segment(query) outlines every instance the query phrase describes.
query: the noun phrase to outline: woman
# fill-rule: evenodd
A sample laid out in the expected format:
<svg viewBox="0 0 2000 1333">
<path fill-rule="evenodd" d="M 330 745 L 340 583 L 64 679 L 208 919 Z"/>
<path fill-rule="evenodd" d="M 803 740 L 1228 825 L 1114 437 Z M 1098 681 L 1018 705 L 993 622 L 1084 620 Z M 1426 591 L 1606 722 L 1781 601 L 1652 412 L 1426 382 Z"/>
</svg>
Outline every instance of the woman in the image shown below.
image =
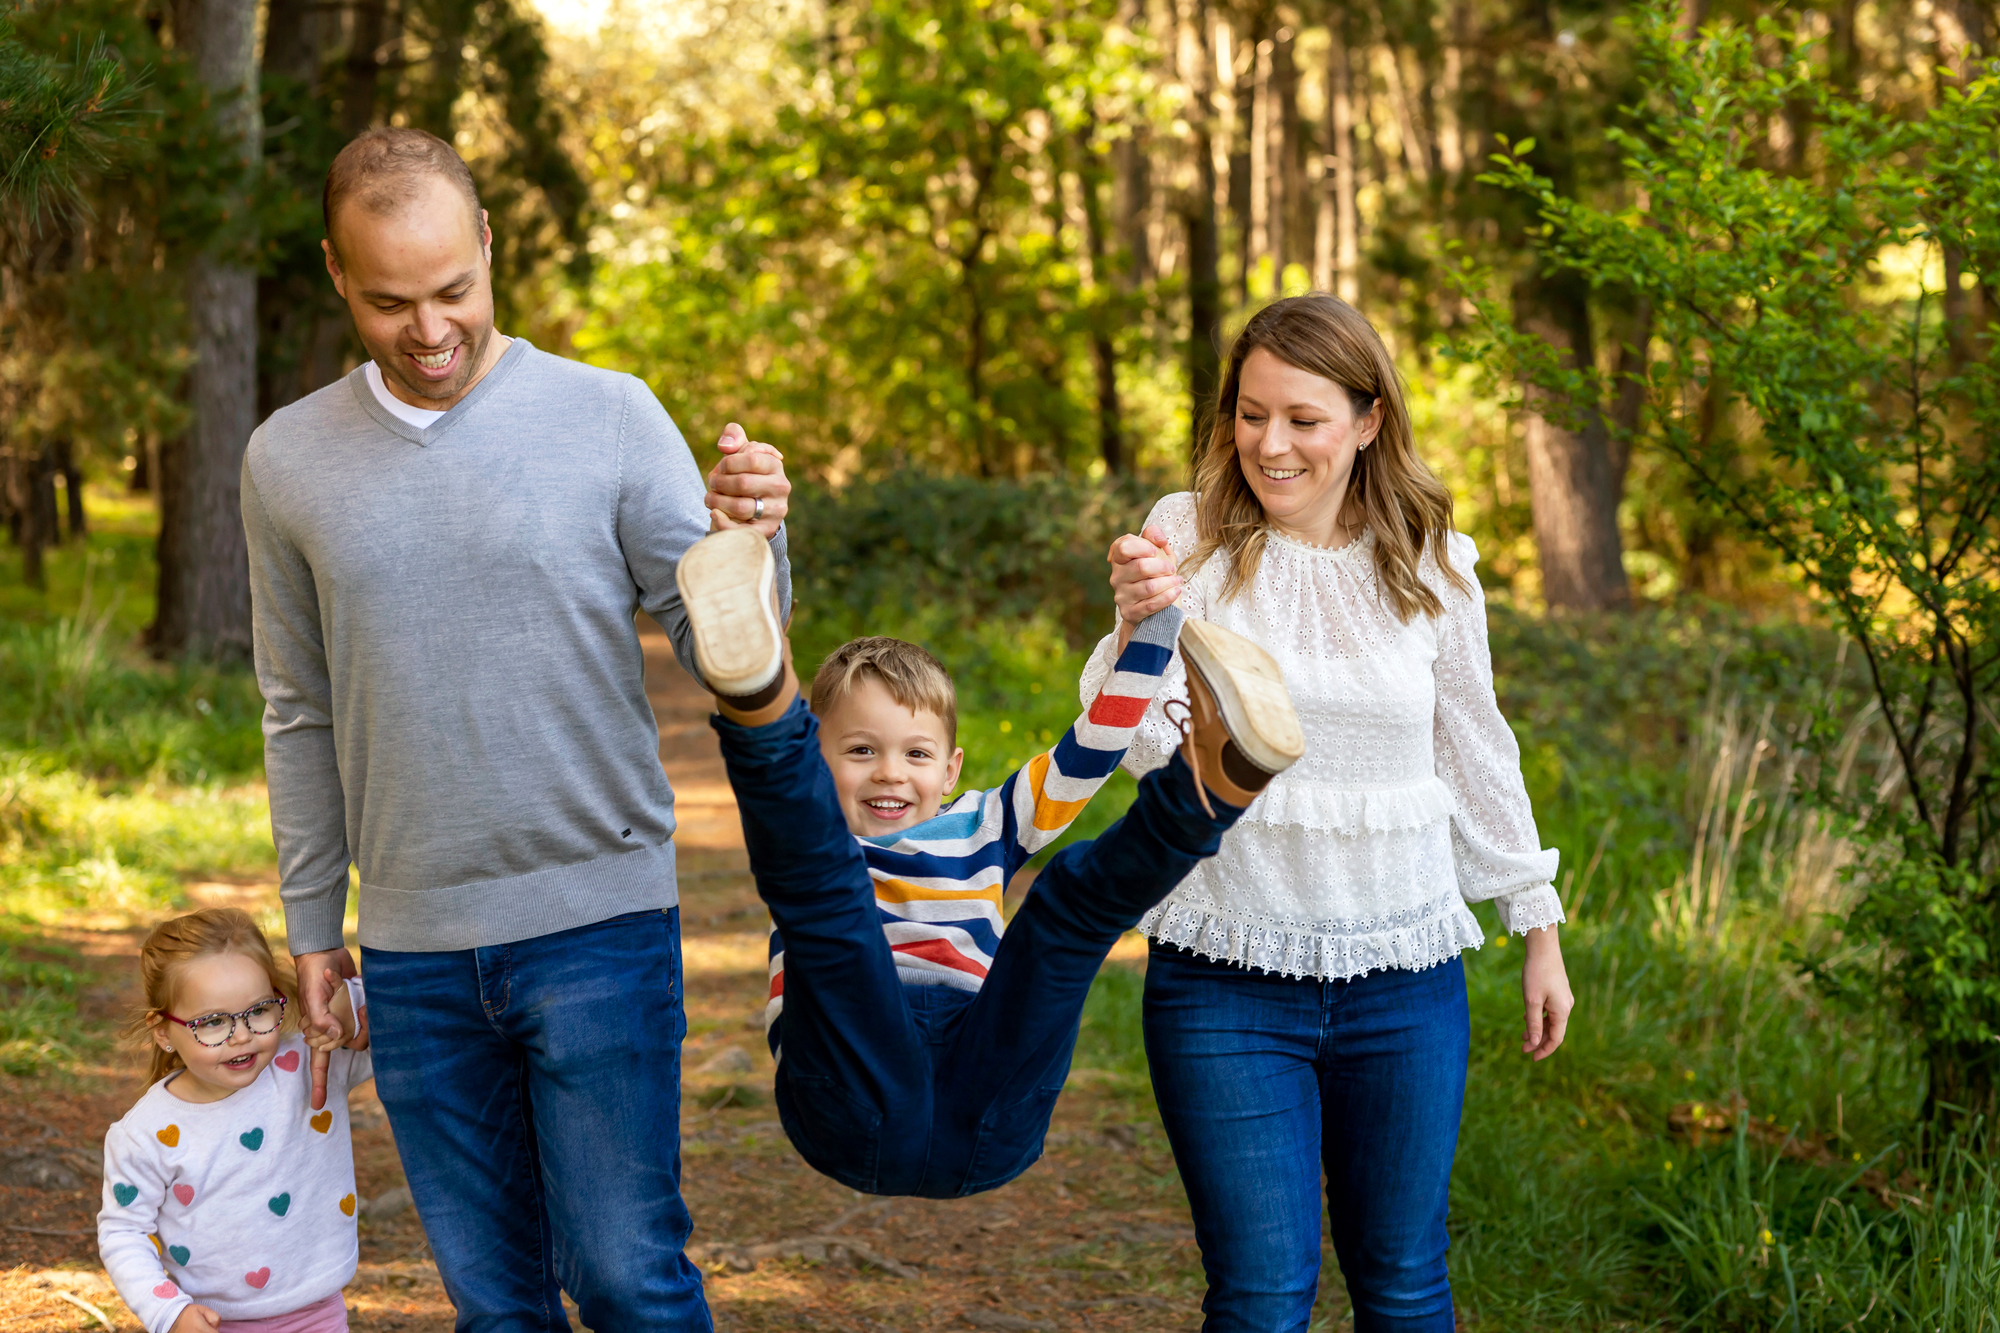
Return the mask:
<svg viewBox="0 0 2000 1333">
<path fill-rule="evenodd" d="M 1253 316 L 1232 349 L 1212 431 L 1194 464 L 1196 490 L 1160 500 L 1141 535 L 1120 537 L 1109 554 L 1122 625 L 1169 603 L 1257 640 L 1279 659 L 1306 734 L 1306 757 L 1269 786 L 1211 859 L 1139 925 L 1152 939 L 1143 1020 L 1156 1097 L 1191 1203 L 1208 1280 L 1205 1333 L 1306 1329 L 1321 1266 L 1317 1162 L 1324 1165 L 1332 1234 L 1358 1330 L 1452 1330 L 1454 1319 L 1445 1261 L 1447 1192 L 1465 1086 L 1470 1024 L 1460 951 L 1483 940 L 1467 903 L 1492 900 L 1506 929 L 1525 936 L 1526 1053 L 1543 1060 L 1560 1045 L 1572 1003 L 1557 937 L 1556 852 L 1540 848 L 1513 737 L 1496 706 L 1474 544 L 1451 528 L 1452 497 L 1416 455 L 1401 385 L 1381 338 L 1352 307 L 1325 295 L 1281 300 Z M 1140 771 L 1166 761 L 1180 730 L 1157 700 L 1127 763 Z M 1081 684 L 1090 699 L 1103 679 L 1123 629 L 1100 645 Z"/>
</svg>

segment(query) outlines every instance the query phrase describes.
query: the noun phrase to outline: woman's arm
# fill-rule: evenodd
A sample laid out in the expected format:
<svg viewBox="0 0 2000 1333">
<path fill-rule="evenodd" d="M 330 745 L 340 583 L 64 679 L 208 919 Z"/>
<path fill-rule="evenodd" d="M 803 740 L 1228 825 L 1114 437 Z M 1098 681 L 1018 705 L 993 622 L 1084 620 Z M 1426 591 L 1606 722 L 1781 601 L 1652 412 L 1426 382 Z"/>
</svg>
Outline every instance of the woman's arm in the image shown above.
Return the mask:
<svg viewBox="0 0 2000 1333">
<path fill-rule="evenodd" d="M 1186 617 L 1203 618 L 1205 610 L 1199 581 L 1185 581 L 1171 566 L 1178 550 L 1192 549 L 1196 536 L 1192 494 L 1181 493 L 1165 497 L 1155 505 L 1143 528 L 1144 536 L 1128 534 L 1115 541 L 1107 558 L 1111 565 L 1111 583 L 1117 608 L 1117 628 L 1102 639 L 1082 671 L 1079 686 L 1080 701 L 1088 708 L 1112 673 L 1112 667 L 1130 639 L 1133 625 L 1161 606 L 1177 605 Z M 1166 763 L 1181 741 L 1181 730 L 1165 716 L 1164 701 L 1186 698 L 1185 671 L 1176 653 L 1133 740 L 1123 766 L 1137 777 Z M 1133 568 L 1135 560 L 1148 562 Z"/>
<path fill-rule="evenodd" d="M 1494 692 L 1483 597 L 1475 583 L 1469 596 L 1438 581 L 1445 608 L 1437 623 L 1437 657 L 1433 666 L 1436 695 L 1434 739 L 1437 773 L 1453 794 L 1452 849 L 1461 894 L 1467 902 L 1494 901 L 1505 930 L 1528 937 L 1523 979 L 1527 1018 L 1523 1050 L 1543 1059 L 1560 1044 L 1572 1003 L 1555 928 L 1565 917 L 1552 883 L 1559 854 L 1541 846 L 1521 772 L 1519 745 L 1499 710 Z M 1469 575 L 1478 555 L 1469 539 L 1454 535 L 1453 563 Z"/>
</svg>

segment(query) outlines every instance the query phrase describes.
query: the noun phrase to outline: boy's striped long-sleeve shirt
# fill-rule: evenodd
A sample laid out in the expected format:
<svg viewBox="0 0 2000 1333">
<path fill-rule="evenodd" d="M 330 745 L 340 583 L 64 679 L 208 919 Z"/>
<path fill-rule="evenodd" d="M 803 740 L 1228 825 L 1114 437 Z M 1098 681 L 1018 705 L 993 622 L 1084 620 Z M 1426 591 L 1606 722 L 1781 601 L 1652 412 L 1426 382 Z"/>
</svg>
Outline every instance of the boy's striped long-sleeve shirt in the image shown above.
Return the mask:
<svg viewBox="0 0 2000 1333">
<path fill-rule="evenodd" d="M 926 822 L 882 840 L 856 836 L 873 879 L 883 929 L 905 985 L 941 985 L 976 992 L 990 969 L 1003 927 L 1002 894 L 1014 874 L 1033 856 L 1059 838 L 1118 767 L 1163 680 L 1175 648 L 1183 613 L 1171 606 L 1140 623 L 1096 697 L 1053 747 L 1039 754 L 993 789 L 965 793 Z M 780 934 L 771 934 L 770 989 L 765 1024 L 776 1044 L 775 1024 L 784 1000 L 784 953 Z"/>
</svg>

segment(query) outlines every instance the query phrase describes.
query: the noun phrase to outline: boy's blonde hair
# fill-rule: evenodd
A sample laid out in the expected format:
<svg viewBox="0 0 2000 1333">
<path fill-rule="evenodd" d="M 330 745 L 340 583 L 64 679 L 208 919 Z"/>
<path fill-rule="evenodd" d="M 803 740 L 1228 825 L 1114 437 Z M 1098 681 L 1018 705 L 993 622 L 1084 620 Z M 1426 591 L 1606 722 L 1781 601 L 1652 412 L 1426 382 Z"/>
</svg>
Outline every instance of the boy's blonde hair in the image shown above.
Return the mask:
<svg viewBox="0 0 2000 1333">
<path fill-rule="evenodd" d="M 945 722 L 948 745 L 956 746 L 956 693 L 948 672 L 932 654 L 915 644 L 883 636 L 870 636 L 851 640 L 834 651 L 821 664 L 812 680 L 809 703 L 814 714 L 823 718 L 829 709 L 848 696 L 862 679 L 874 679 L 882 685 L 896 703 L 914 712 L 930 712 Z"/>
<path fill-rule="evenodd" d="M 239 953 L 262 966 L 274 991 L 289 1002 L 283 1028 L 294 1024 L 297 995 L 293 979 L 275 958 L 264 935 L 251 917 L 240 908 L 208 908 L 163 922 L 149 934 L 139 954 L 144 1005 L 128 1026 L 128 1035 L 144 1043 L 151 1054 L 149 1086 L 184 1065 L 178 1054 L 155 1044 L 151 1035 L 161 1016 L 174 1008 L 177 983 L 186 966 L 204 957 Z"/>
</svg>

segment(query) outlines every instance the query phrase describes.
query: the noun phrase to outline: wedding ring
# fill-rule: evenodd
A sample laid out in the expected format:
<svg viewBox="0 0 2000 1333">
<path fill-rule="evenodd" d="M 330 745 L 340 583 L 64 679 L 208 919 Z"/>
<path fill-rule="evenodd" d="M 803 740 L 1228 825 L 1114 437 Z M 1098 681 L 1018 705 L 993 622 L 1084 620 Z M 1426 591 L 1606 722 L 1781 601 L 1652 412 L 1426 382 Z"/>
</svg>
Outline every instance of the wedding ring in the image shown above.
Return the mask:
<svg viewBox="0 0 2000 1333">
<path fill-rule="evenodd" d="M 752 522 L 761 521 L 764 513 L 764 502 L 763 498 L 759 497 L 754 499 Z"/>
</svg>

